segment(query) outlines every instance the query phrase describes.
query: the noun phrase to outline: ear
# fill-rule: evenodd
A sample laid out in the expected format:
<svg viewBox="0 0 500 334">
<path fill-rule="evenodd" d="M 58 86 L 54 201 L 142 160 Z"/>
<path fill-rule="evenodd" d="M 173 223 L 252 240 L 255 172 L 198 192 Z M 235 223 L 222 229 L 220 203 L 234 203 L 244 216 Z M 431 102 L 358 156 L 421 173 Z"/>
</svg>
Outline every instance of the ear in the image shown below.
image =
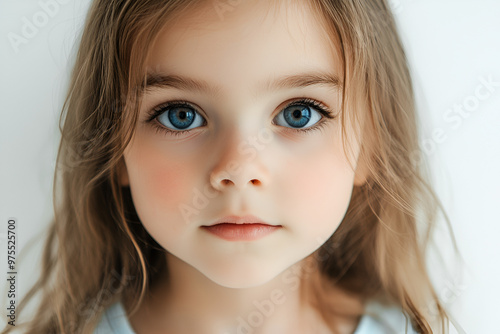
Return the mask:
<svg viewBox="0 0 500 334">
<path fill-rule="evenodd" d="M 117 172 L 119 183 L 122 186 L 129 186 L 130 183 L 129 182 L 128 172 L 126 166 L 123 156 L 122 156 L 119 161 L 117 168 Z"/>
</svg>

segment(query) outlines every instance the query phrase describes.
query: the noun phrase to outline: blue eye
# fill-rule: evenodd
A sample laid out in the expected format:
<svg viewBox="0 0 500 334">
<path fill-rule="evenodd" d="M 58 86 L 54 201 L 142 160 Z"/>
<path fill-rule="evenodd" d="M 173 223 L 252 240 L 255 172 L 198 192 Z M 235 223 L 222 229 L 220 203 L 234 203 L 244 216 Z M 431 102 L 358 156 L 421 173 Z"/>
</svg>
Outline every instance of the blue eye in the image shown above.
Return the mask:
<svg viewBox="0 0 500 334">
<path fill-rule="evenodd" d="M 190 103 L 183 101 L 175 101 L 166 103 L 152 110 L 149 117 L 146 122 L 152 124 L 157 131 L 176 136 L 189 133 L 190 131 L 206 124 L 206 120 L 202 117 Z M 291 131 L 295 131 L 299 133 L 304 133 L 319 129 L 326 125 L 325 121 L 322 122 L 323 118 L 335 119 L 336 117 L 330 109 L 318 101 L 307 98 L 302 98 L 289 104 L 275 117 L 276 123 L 273 120 L 273 124 L 285 127 Z"/>
<path fill-rule="evenodd" d="M 331 119 L 335 118 L 332 112 L 325 106 L 323 104 L 308 98 L 305 98 L 295 101 L 290 104 L 281 111 L 276 118 L 276 124 L 282 126 L 289 128 L 294 131 L 301 132 L 306 132 L 321 128 L 325 123 L 320 121 L 323 119 L 322 115 L 327 118 Z"/>
<path fill-rule="evenodd" d="M 304 104 L 293 104 L 288 106 L 280 112 L 276 118 L 278 125 L 285 126 L 290 126 L 293 128 L 303 128 L 309 124 L 308 128 L 321 120 L 321 115 L 316 111 L 308 106 Z"/>
<path fill-rule="evenodd" d="M 156 119 L 168 132 L 179 132 L 181 133 L 206 124 L 204 118 L 190 105 L 184 102 L 176 102 L 161 106 L 155 110 L 150 120 Z"/>
</svg>

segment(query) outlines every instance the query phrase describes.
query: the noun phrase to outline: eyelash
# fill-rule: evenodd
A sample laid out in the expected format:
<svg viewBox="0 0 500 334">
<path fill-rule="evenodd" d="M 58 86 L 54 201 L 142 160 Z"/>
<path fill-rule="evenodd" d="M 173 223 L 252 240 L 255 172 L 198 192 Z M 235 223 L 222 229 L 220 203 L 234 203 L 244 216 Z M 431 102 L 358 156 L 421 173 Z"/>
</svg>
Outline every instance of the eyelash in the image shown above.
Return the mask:
<svg viewBox="0 0 500 334">
<path fill-rule="evenodd" d="M 319 130 L 325 126 L 327 121 L 325 118 L 330 119 L 335 119 L 336 117 L 330 109 L 322 103 L 313 99 L 307 98 L 300 98 L 295 100 L 283 108 L 280 112 L 289 107 L 299 105 L 305 105 L 313 108 L 323 115 L 324 117 L 314 125 L 306 128 L 288 128 L 286 129 L 298 133 L 307 133 L 311 131 Z M 174 101 L 165 103 L 151 110 L 147 119 L 146 122 L 152 124 L 157 132 L 161 132 L 176 136 L 186 134 L 195 129 L 185 130 L 179 130 L 177 131 L 171 130 L 163 126 L 157 121 L 155 121 L 156 117 L 167 111 L 169 107 L 188 107 L 197 110 L 190 103 L 181 100 L 179 101 Z M 205 120 L 203 125 L 207 125 Z"/>
</svg>

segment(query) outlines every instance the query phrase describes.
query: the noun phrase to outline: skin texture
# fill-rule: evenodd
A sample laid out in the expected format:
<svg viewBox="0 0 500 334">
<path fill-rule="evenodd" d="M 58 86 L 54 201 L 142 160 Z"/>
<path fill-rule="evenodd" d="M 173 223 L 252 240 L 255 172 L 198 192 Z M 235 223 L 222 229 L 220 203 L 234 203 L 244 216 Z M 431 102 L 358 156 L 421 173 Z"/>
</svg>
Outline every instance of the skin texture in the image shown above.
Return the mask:
<svg viewBox="0 0 500 334">
<path fill-rule="evenodd" d="M 145 93 L 133 139 L 124 152 L 125 167 L 121 179 L 122 185 L 129 185 L 137 212 L 144 226 L 155 240 L 167 250 L 169 281 L 155 287 L 138 314 L 129 320 L 137 333 L 172 332 L 222 333 L 230 327 L 234 330 L 258 308 L 256 302 L 271 299 L 272 293 L 283 292 L 283 298 L 275 298 L 273 315 L 263 315 L 264 321 L 252 327 L 254 333 L 303 333 L 324 327 L 317 314 L 300 297 L 300 272 L 296 269 L 334 233 L 346 212 L 354 185 L 363 183 L 364 176 L 352 170 L 343 151 L 339 116 L 330 120 L 311 108 L 312 118 L 306 128 L 322 117 L 323 127 L 306 133 L 297 133 L 287 121 L 277 119 L 290 102 L 305 97 L 316 100 L 329 107 L 335 115 L 339 113 L 340 90 L 325 84 L 269 91 L 262 83 L 282 76 L 318 71 L 341 75 L 340 62 L 318 20 L 304 4 L 274 10 L 268 1 L 241 2 L 221 18 L 210 3 L 198 11 L 184 14 L 161 32 L 148 61 L 148 68 L 157 74 L 182 76 L 219 86 L 215 96 L 209 92 L 168 87 L 150 89 Z M 229 214 L 239 215 L 252 214 L 271 224 L 283 226 L 277 231 L 256 241 L 225 241 L 199 228 Z M 168 127 L 173 131 L 180 130 L 167 123 L 167 110 L 161 118 L 148 122 L 149 112 L 166 101 L 188 101 L 205 121 L 193 125 L 191 132 L 177 136 L 157 130 L 156 126 Z M 359 144 L 353 141 L 354 158 L 359 154 Z M 356 322 L 345 326 L 346 333 L 353 332 Z"/>
</svg>

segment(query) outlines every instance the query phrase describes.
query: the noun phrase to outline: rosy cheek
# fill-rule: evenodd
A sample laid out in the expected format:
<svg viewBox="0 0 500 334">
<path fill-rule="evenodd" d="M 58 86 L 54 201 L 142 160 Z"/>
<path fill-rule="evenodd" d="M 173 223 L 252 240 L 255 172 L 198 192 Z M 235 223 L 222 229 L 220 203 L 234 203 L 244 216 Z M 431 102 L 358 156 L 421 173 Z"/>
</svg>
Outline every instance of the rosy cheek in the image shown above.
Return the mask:
<svg viewBox="0 0 500 334">
<path fill-rule="evenodd" d="M 168 154 L 163 150 L 153 144 L 142 141 L 136 141 L 132 147 L 126 160 L 134 203 L 143 223 L 148 224 L 149 221 L 164 222 L 168 220 L 173 223 L 181 218 L 179 207 L 183 204 L 191 205 L 192 189 L 194 186 L 194 175 L 193 166 L 188 162 L 178 164 L 172 154 Z"/>
<path fill-rule="evenodd" d="M 167 162 L 163 163 L 160 161 L 151 161 L 151 166 L 150 171 L 147 176 L 148 180 L 147 181 L 150 192 L 148 196 L 154 204 L 155 202 L 165 207 L 169 207 L 187 198 L 188 193 L 187 189 L 189 186 L 189 170 L 187 166 L 181 168 L 177 165 L 172 165 Z"/>
<path fill-rule="evenodd" d="M 281 207 L 288 208 L 287 217 L 296 222 L 298 227 L 305 233 L 322 235 L 326 231 L 330 231 L 334 224 L 340 223 L 349 202 L 352 186 L 352 174 L 346 166 L 344 162 L 331 152 L 319 151 L 303 159 L 296 159 L 287 164 L 285 180 L 288 180 L 288 186 L 282 190 Z M 316 223 L 311 225 L 303 222 Z"/>
</svg>

